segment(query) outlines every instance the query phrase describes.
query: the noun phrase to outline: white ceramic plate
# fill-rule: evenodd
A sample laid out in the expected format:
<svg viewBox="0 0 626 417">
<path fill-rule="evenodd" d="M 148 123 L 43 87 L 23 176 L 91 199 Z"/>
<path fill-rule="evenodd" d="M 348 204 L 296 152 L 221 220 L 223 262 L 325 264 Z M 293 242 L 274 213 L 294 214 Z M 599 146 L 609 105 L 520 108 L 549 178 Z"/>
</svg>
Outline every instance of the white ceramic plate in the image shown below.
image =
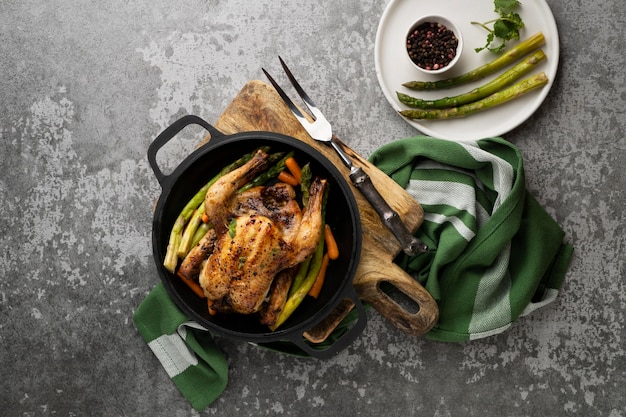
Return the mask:
<svg viewBox="0 0 626 417">
<path fill-rule="evenodd" d="M 391 0 L 383 13 L 378 29 L 375 44 L 375 60 L 377 77 L 385 97 L 397 111 L 408 108 L 397 100 L 396 91 L 422 98 L 431 99 L 461 94 L 496 77 L 499 73 L 470 84 L 440 91 L 413 91 L 401 86 L 404 82 L 415 80 L 436 80 L 461 74 L 495 59 L 496 55 L 488 51 L 476 53 L 474 48 L 485 46 L 487 32 L 478 25 L 471 25 L 471 21 L 484 22 L 498 17 L 492 0 Z M 520 40 L 527 38 L 540 31 L 545 35 L 546 43 L 542 48 L 548 58 L 527 76 L 544 70 L 550 82 L 540 90 L 535 90 L 498 107 L 462 118 L 436 121 L 403 119 L 426 135 L 456 141 L 466 141 L 504 135 L 528 119 L 539 107 L 549 92 L 557 72 L 559 57 L 559 42 L 557 26 L 552 13 L 545 0 L 520 0 L 521 4 L 518 11 L 525 25 L 520 34 Z M 455 67 L 440 75 L 427 75 L 420 72 L 409 61 L 404 48 L 404 40 L 409 27 L 420 17 L 428 14 L 439 14 L 453 21 L 460 29 L 464 38 L 464 47 L 460 60 Z M 518 41 L 512 41 L 506 44 L 508 49 Z"/>
</svg>

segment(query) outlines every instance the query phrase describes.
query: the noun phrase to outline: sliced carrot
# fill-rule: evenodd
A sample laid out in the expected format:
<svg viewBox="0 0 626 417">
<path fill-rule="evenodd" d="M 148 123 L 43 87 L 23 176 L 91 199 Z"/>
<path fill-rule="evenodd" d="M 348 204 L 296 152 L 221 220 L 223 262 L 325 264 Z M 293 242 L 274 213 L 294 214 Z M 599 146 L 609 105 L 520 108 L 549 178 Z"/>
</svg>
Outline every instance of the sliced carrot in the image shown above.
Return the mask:
<svg viewBox="0 0 626 417">
<path fill-rule="evenodd" d="M 182 279 L 183 282 L 188 285 L 193 292 L 201 298 L 205 298 L 206 297 L 203 290 L 198 283 L 193 280 L 194 279 L 189 279 L 180 273 L 177 273 L 177 276 Z"/>
<path fill-rule="evenodd" d="M 205 213 L 203 213 L 201 219 L 203 223 L 209 223 L 209 218 L 207 214 Z"/>
<path fill-rule="evenodd" d="M 278 176 L 277 179 L 282 182 L 289 184 L 293 186 L 297 186 L 299 183 L 296 178 L 292 175 L 285 171 L 281 171 Z"/>
<path fill-rule="evenodd" d="M 295 179 L 297 180 L 298 184 L 301 182 L 301 178 L 302 174 L 301 169 L 295 158 L 291 157 L 290 157 L 285 160 L 285 164 L 288 169 Z"/>
<path fill-rule="evenodd" d="M 331 260 L 336 260 L 339 256 L 339 252 L 338 247 L 330 226 L 327 224 L 325 224 L 324 237 L 328 255 Z"/>
<path fill-rule="evenodd" d="M 329 262 L 329 258 L 328 253 L 325 253 L 323 257 L 321 266 L 317 276 L 310 290 L 309 289 L 308 295 L 312 296 L 313 298 L 317 298 L 319 295 L 324 282 L 327 269 Z"/>
</svg>

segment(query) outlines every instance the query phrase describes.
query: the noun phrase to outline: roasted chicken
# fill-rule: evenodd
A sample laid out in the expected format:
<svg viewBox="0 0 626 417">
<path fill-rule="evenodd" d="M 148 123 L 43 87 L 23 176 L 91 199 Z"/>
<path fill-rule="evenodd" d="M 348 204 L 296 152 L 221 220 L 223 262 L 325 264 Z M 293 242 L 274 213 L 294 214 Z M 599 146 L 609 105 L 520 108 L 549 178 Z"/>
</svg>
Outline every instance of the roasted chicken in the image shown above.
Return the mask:
<svg viewBox="0 0 626 417">
<path fill-rule="evenodd" d="M 241 193 L 237 190 L 264 168 L 267 155 L 260 150 L 252 159 L 241 167 L 223 176 L 210 187 L 205 197 L 205 211 L 215 229 L 216 235 L 212 252 L 201 268 L 199 281 L 214 310 L 247 314 L 258 312 L 268 297 L 274 279 L 281 271 L 292 268 L 313 254 L 321 236 L 322 230 L 322 201 L 327 181 L 316 178 L 311 185 L 308 206 L 302 211 L 296 199 L 296 193 L 292 186 L 282 183 L 256 187 Z M 276 287 L 284 288 L 284 283 Z"/>
</svg>

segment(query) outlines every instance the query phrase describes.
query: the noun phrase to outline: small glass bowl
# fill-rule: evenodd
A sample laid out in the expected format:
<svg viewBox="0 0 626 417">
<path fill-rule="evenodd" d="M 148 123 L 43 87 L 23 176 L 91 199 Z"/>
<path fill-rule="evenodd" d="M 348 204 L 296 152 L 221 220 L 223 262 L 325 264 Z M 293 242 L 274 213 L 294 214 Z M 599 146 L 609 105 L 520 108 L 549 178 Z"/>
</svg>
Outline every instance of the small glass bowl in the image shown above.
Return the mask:
<svg viewBox="0 0 626 417">
<path fill-rule="evenodd" d="M 443 16 L 433 15 L 428 15 L 420 18 L 409 29 L 405 37 L 405 47 L 406 55 L 410 62 L 419 70 L 427 74 L 440 74 L 450 69 L 459 61 L 463 48 L 463 40 L 461 32 L 453 22 Z M 420 50 L 414 47 L 415 42 L 425 43 L 426 47 L 421 49 L 426 53 L 419 55 Z M 440 48 L 442 54 L 437 54 L 432 51 L 433 48 Z M 454 39 L 456 39 L 456 45 L 454 45 Z M 440 37 L 444 37 L 443 41 Z"/>
</svg>

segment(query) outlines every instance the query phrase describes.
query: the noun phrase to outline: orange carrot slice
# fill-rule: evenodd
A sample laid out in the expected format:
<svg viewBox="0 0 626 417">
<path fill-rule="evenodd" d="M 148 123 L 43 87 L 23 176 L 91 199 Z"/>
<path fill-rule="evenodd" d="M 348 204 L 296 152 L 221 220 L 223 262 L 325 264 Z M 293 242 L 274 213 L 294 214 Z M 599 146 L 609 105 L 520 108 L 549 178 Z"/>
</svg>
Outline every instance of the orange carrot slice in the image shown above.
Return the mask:
<svg viewBox="0 0 626 417">
<path fill-rule="evenodd" d="M 295 158 L 291 157 L 290 157 L 285 160 L 285 164 L 292 176 L 296 179 L 298 184 L 301 182 L 301 176 L 302 174 L 301 169 Z"/>
<path fill-rule="evenodd" d="M 285 171 L 281 171 L 278 176 L 277 179 L 282 182 L 289 184 L 293 186 L 297 186 L 299 184 L 297 179 L 292 175 L 289 173 Z"/>
<path fill-rule="evenodd" d="M 325 224 L 324 237 L 328 255 L 331 260 L 335 260 L 339 257 L 339 253 L 338 246 L 335 239 L 330 226 L 327 224 Z"/>
<path fill-rule="evenodd" d="M 192 291 L 201 298 L 205 298 L 206 297 L 203 290 L 198 283 L 193 280 L 194 279 L 189 279 L 180 273 L 177 273 L 177 276 L 186 284 L 187 284 Z"/>
<path fill-rule="evenodd" d="M 328 253 L 325 253 L 323 257 L 321 266 L 317 276 L 313 285 L 307 294 L 314 298 L 318 297 L 325 280 L 326 273 L 329 262 L 329 258 Z"/>
</svg>

